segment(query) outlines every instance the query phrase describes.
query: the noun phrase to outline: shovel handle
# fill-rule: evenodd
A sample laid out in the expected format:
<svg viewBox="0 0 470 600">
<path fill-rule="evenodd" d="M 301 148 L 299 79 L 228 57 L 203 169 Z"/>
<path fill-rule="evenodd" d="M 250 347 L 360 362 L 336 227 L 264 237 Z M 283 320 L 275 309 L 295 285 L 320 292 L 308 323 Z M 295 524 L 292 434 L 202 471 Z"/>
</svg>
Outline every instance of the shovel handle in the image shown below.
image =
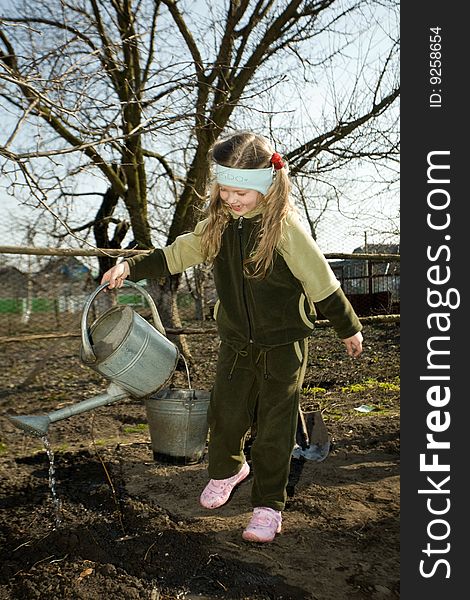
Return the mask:
<svg viewBox="0 0 470 600">
<path fill-rule="evenodd" d="M 99 286 L 89 297 L 86 302 L 83 311 L 81 321 L 81 335 L 83 355 L 84 361 L 88 363 L 94 363 L 97 359 L 94 353 L 90 342 L 87 321 L 88 313 L 92 303 L 96 297 L 103 289 L 109 285 L 109 282 L 105 282 Z M 141 286 L 131 281 L 122 281 L 124 286 L 132 287 L 139 291 L 146 299 L 151 309 L 152 317 L 155 327 L 160 333 L 166 337 L 166 332 L 164 328 L 154 301 L 148 292 Z"/>
<path fill-rule="evenodd" d="M 303 451 L 309 447 L 309 437 L 306 424 L 305 418 L 301 408 L 299 406 L 298 412 L 298 416 L 296 434 L 296 441 Z"/>
</svg>

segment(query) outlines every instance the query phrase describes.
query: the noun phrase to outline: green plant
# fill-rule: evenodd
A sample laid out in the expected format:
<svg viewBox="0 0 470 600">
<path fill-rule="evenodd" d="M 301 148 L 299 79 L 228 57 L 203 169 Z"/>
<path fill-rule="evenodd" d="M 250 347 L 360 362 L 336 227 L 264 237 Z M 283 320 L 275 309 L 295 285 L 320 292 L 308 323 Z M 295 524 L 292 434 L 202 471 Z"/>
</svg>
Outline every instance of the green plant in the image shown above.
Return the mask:
<svg viewBox="0 0 470 600">
<path fill-rule="evenodd" d="M 99 438 L 101 439 L 93 440 L 93 445 L 96 446 L 104 446 L 110 441 L 105 439 Z"/>
<path fill-rule="evenodd" d="M 148 430 L 148 424 L 146 423 L 141 423 L 134 425 L 124 426 L 123 429 L 124 433 L 138 433 L 147 432 Z"/>
<path fill-rule="evenodd" d="M 58 447 L 54 449 L 54 451 L 56 454 L 66 452 L 70 447 L 71 446 L 67 443 L 63 443 L 58 446 Z"/>
<path fill-rule="evenodd" d="M 384 389 L 388 391 L 396 392 L 400 392 L 400 386 L 398 378 L 396 378 L 396 382 L 380 382 L 372 378 L 367 378 L 364 382 L 360 383 L 355 383 L 341 388 L 341 392 L 352 393 L 357 393 L 375 389 Z"/>
<path fill-rule="evenodd" d="M 321 394 L 326 393 L 326 389 L 321 387 L 312 386 L 302 387 L 302 393 L 307 396 L 311 396 L 315 397 L 317 394 Z"/>
</svg>

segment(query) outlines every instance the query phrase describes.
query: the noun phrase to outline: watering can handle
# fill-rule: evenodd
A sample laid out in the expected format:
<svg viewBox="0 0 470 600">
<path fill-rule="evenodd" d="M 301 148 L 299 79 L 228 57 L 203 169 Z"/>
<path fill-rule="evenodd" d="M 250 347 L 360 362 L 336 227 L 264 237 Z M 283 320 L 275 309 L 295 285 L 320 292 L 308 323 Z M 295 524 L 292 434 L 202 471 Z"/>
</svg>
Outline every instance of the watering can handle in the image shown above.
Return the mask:
<svg viewBox="0 0 470 600">
<path fill-rule="evenodd" d="M 89 297 L 85 304 L 82 315 L 81 322 L 81 334 L 83 355 L 85 360 L 85 362 L 92 363 L 96 362 L 96 356 L 95 356 L 89 340 L 87 320 L 89 310 L 93 301 L 98 294 L 100 292 L 109 285 L 109 282 L 105 282 L 98 287 Z M 133 287 L 136 289 L 145 297 L 149 304 L 152 314 L 153 321 L 156 328 L 162 335 L 166 336 L 166 332 L 164 328 L 157 309 L 152 297 L 150 295 L 146 290 L 134 282 L 125 280 L 122 285 Z"/>
</svg>

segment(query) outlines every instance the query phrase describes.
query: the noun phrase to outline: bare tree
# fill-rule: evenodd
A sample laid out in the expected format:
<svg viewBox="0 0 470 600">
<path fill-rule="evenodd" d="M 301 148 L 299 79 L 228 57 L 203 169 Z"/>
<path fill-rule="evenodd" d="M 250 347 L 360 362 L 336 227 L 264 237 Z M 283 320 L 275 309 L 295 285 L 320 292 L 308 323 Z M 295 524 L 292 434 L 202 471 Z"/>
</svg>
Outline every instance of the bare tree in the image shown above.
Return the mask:
<svg viewBox="0 0 470 600">
<path fill-rule="evenodd" d="M 55 215 L 58 235 L 80 235 L 83 243 L 93 231 L 97 246 L 120 246 L 130 228 L 133 239 L 128 245 L 147 249 L 157 243 L 170 243 L 180 234 L 191 229 L 204 207 L 209 174 L 207 156 L 210 147 L 224 129 L 245 124 L 289 145 L 288 156 L 292 174 L 298 178 L 325 175 L 355 160 L 388 161 L 397 155 L 397 123 L 383 125 L 399 94 L 396 62 L 397 42 L 384 27 L 384 49 L 353 73 L 354 83 L 347 94 L 334 93 L 330 114 L 320 123 L 291 124 L 300 108 L 295 101 L 286 106 L 276 106 L 275 97 L 296 86 L 302 96 L 301 81 L 310 90 L 320 72 L 328 74 L 336 60 L 341 62 L 367 40 L 371 20 L 379 22 L 384 11 L 390 16 L 397 9 L 394 0 L 379 2 L 367 0 L 229 0 L 220 3 L 167 0 L 79 0 L 71 4 L 62 0 L 12 1 L 8 13 L 0 18 L 0 98 L 13 123 L 0 146 L 3 173 L 9 176 L 11 190 L 25 184 L 33 201 Z M 166 325 L 179 326 L 174 293 L 179 285 L 179 276 L 159 283 L 161 314 Z M 95 193 L 99 209 L 76 224 L 67 216 L 83 194 Z M 100 265 L 101 273 L 110 266 L 105 259 Z"/>
</svg>

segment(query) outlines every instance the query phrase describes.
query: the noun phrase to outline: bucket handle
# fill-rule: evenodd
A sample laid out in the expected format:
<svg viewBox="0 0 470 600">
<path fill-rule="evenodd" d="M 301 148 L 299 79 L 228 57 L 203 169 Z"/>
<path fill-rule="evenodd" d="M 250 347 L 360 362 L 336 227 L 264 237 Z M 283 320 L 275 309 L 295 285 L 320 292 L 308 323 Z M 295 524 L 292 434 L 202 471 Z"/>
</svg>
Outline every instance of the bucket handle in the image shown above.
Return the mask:
<svg viewBox="0 0 470 600">
<path fill-rule="evenodd" d="M 187 410 L 191 410 L 195 405 L 196 397 L 196 391 L 190 387 L 189 391 L 191 396 L 183 401 L 183 405 Z"/>
<path fill-rule="evenodd" d="M 98 287 L 88 298 L 83 309 L 81 321 L 81 335 L 83 355 L 84 362 L 89 363 L 94 363 L 97 359 L 90 344 L 87 321 L 88 313 L 92 303 L 98 294 L 100 292 L 109 285 L 109 282 L 105 282 Z M 153 321 L 156 329 L 163 335 L 166 337 L 166 332 L 164 328 L 157 309 L 152 297 L 150 295 L 144 288 L 134 282 L 125 280 L 122 285 L 135 288 L 145 297 L 149 304 L 152 314 Z"/>
</svg>

